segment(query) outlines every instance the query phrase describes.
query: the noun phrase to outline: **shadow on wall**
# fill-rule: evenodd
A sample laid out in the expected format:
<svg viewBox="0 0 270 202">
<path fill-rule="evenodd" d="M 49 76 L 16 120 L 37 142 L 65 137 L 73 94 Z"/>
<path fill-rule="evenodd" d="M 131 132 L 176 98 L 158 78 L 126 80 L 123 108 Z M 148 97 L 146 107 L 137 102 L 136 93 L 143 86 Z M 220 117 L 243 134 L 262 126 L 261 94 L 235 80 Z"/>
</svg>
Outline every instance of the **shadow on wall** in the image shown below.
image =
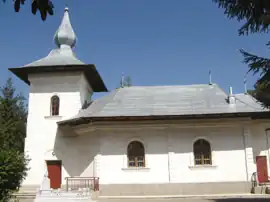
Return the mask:
<svg viewBox="0 0 270 202">
<path fill-rule="evenodd" d="M 231 198 L 217 199 L 213 199 L 210 201 L 217 202 L 269 202 L 270 200 L 269 196 L 268 198 L 247 198 L 249 197 L 244 198 L 240 197 L 242 198 Z"/>
<path fill-rule="evenodd" d="M 55 141 L 54 150 L 57 159 L 62 160 L 62 164 L 69 176 L 85 176 L 90 177 L 94 176 L 94 162 L 95 157 L 99 152 L 99 145 L 95 138 L 87 135 L 83 136 L 73 137 L 65 137 L 61 136 L 61 132 L 58 128 L 58 130 Z"/>
<path fill-rule="evenodd" d="M 142 129 L 138 131 L 121 131 L 114 132 L 113 130 L 109 132 L 102 132 L 102 136 L 105 140 L 101 149 L 102 155 L 121 155 L 126 153 L 127 147 L 129 143 L 133 140 L 139 140 L 144 144 L 146 153 L 149 154 L 163 154 L 167 152 L 168 148 L 168 144 L 172 144 L 172 151 L 177 154 L 181 154 L 193 152 L 193 144 L 196 140 L 201 138 L 205 139 L 210 142 L 211 147 L 212 151 L 223 151 L 244 150 L 244 145 L 240 127 L 238 130 L 227 128 L 223 128 L 221 129 L 213 129 L 209 131 L 209 129 L 186 129 L 182 130 L 176 129 L 164 130 L 160 130 Z M 172 139 L 171 143 L 167 143 L 167 134 L 169 134 Z M 153 139 L 155 141 L 153 144 Z"/>
<path fill-rule="evenodd" d="M 65 156 L 68 165 L 69 160 L 71 165 L 75 162 L 81 160 L 80 165 L 76 166 L 81 166 L 84 160 L 87 167 L 98 152 L 101 151 L 103 155 L 122 155 L 126 153 L 128 144 L 134 140 L 138 140 L 143 143 L 147 154 L 162 154 L 167 153 L 168 148 L 167 141 L 167 133 L 169 132 L 173 138 L 172 144 L 173 150 L 176 154 L 180 154 L 193 152 L 193 144 L 196 139 L 201 138 L 206 138 L 210 143 L 212 151 L 223 151 L 244 150 L 243 136 L 235 134 L 241 134 L 241 129 L 237 130 L 227 128 L 221 131 L 218 129 L 210 131 L 206 129 L 201 129 L 198 133 L 198 130 L 183 130 L 179 131 L 179 129 L 167 131 L 161 130 L 154 131 L 149 129 L 143 129 L 139 131 L 134 131 L 130 132 L 126 131 L 104 131 L 100 132 L 98 131 L 80 135 L 77 137 L 61 137 L 60 133 L 63 131 L 59 130 L 58 134 L 55 141 L 55 152 L 58 158 L 63 160 Z M 101 150 L 99 150 L 99 142 L 93 137 L 98 137 L 107 141 L 102 141 Z M 259 147 L 255 152 L 254 156 L 258 156 L 261 151 Z M 65 133 L 72 131 L 70 127 Z M 155 143 L 153 145 L 153 138 L 155 139 Z M 82 172 L 84 170 L 77 168 Z M 86 153 L 89 155 L 81 155 Z"/>
<path fill-rule="evenodd" d="M 145 149 L 145 153 L 148 154 L 166 154 L 167 152 L 167 143 L 166 145 L 167 140 L 166 137 L 163 132 L 158 131 L 151 135 L 151 131 L 150 131 L 144 130 L 146 131 L 139 131 L 141 132 L 136 131 L 128 132 L 119 131 L 115 132 L 111 131 L 107 132 L 100 132 L 99 134 L 99 138 L 100 136 L 102 140 L 101 151 L 101 155 L 107 156 L 112 155 L 122 155 L 127 153 L 128 144 L 133 141 L 139 141 L 143 143 Z M 153 144 L 153 137 L 155 141 Z M 149 135 L 144 135 L 147 134 Z"/>
<path fill-rule="evenodd" d="M 139 131 L 125 132 L 113 131 L 101 132 L 97 131 L 74 137 L 61 136 L 62 131 L 58 129 L 55 141 L 54 149 L 56 157 L 62 161 L 65 169 L 70 176 L 94 176 L 94 170 L 95 156 L 101 152 L 101 155 L 122 155 L 127 153 L 127 145 L 133 140 L 138 140 L 143 142 L 146 154 L 162 154 L 167 153 L 168 148 L 167 143 L 167 136 L 164 136 L 164 131 L 155 131 L 147 129 L 143 129 Z M 228 129 L 224 132 L 216 131 L 210 131 L 206 129 L 201 129 L 198 134 L 195 130 L 174 130 L 169 131 L 173 137 L 173 151 L 178 154 L 193 152 L 193 142 L 196 138 L 205 137 L 210 141 L 212 151 L 222 151 L 243 150 L 244 148 L 243 140 L 241 135 L 234 135 L 237 134 L 241 134 L 241 129 L 237 130 L 233 129 Z M 258 147 L 254 156 L 259 155 L 261 150 Z M 101 138 L 102 145 L 100 145 L 99 138 Z M 153 136 L 156 142 L 153 145 Z"/>
<path fill-rule="evenodd" d="M 252 139 L 253 151 L 253 156 L 254 164 L 256 164 L 256 156 L 265 155 L 267 156 L 265 152 L 267 148 L 267 143 L 265 130 L 262 129 L 264 128 L 255 128 L 254 130 L 253 128 L 252 134 L 256 134 L 256 136 Z M 270 202 L 270 199 L 269 200 Z"/>
<path fill-rule="evenodd" d="M 34 85 L 31 85 L 31 93 L 50 93 L 54 92 L 69 93 L 80 92 L 79 89 L 80 85 L 81 73 L 77 72 L 70 73 L 66 72 L 67 73 L 55 73 L 51 74 L 51 73 L 42 74 L 42 77 L 39 77 L 39 73 L 34 76 L 32 76 L 30 80 L 33 80 Z M 50 83 L 51 86 L 46 85 L 46 84 Z"/>
</svg>

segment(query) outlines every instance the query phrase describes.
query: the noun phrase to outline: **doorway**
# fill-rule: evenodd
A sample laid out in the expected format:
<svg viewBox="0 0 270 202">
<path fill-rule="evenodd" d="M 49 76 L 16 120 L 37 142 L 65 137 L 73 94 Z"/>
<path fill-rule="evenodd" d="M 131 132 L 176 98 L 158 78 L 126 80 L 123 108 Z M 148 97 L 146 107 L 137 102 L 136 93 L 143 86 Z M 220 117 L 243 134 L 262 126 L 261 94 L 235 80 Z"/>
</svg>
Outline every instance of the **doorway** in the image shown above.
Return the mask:
<svg viewBox="0 0 270 202">
<path fill-rule="evenodd" d="M 268 174 L 267 161 L 267 157 L 265 156 L 256 156 L 256 162 L 257 172 L 258 182 L 260 183 L 264 183 L 269 181 L 268 178 Z"/>
<path fill-rule="evenodd" d="M 61 188 L 62 176 L 62 161 L 60 160 L 50 160 L 46 161 L 48 173 L 48 177 L 50 180 L 50 188 L 54 189 L 58 189 Z"/>
</svg>

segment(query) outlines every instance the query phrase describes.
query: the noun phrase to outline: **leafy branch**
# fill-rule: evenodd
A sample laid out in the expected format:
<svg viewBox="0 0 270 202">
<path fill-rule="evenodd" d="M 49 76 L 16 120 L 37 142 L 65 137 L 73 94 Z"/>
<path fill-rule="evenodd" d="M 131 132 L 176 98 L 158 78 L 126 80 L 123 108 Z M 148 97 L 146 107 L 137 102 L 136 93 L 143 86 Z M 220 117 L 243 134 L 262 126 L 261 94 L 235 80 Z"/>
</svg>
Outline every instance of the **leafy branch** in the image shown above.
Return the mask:
<svg viewBox="0 0 270 202">
<path fill-rule="evenodd" d="M 31 8 L 32 14 L 36 15 L 37 11 L 39 11 L 41 16 L 41 18 L 44 22 L 46 19 L 48 14 L 49 15 L 53 15 L 54 13 L 53 8 L 54 10 L 54 6 L 53 3 L 49 0 L 32 0 Z M 26 0 L 13 0 L 14 2 L 14 8 L 15 12 L 19 12 L 21 8 L 22 5 L 24 5 Z M 8 0 L 3 0 L 3 2 L 6 2 Z"/>
</svg>

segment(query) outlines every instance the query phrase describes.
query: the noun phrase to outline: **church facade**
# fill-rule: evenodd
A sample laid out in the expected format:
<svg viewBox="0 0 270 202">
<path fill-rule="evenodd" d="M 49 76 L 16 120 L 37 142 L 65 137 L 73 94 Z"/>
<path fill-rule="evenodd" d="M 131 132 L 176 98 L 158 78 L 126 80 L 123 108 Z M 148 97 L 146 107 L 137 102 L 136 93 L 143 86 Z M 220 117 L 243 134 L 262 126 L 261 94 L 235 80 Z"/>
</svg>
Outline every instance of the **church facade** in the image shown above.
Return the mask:
<svg viewBox="0 0 270 202">
<path fill-rule="evenodd" d="M 31 158 L 28 175 L 23 183 L 23 187 L 39 187 L 47 173 L 53 189 L 66 185 L 66 177 L 82 178 L 98 178 L 99 189 L 100 195 L 161 195 L 243 193 L 250 192 L 252 176 L 256 175 L 259 182 L 264 182 L 268 180 L 270 148 L 270 126 L 269 111 L 264 109 L 249 94 L 233 94 L 232 88 L 228 94 L 216 84 L 210 84 L 175 86 L 138 86 L 119 88 L 96 100 L 90 100 L 90 95 L 95 92 L 104 92 L 108 91 L 102 79 L 94 65 L 84 63 L 77 59 L 73 51 L 76 41 L 76 37 L 70 22 L 68 9 L 66 8 L 62 22 L 55 35 L 56 48 L 51 51 L 48 56 L 23 67 L 9 69 L 13 73 L 30 86 L 27 132 L 25 147 L 26 154 Z"/>
</svg>

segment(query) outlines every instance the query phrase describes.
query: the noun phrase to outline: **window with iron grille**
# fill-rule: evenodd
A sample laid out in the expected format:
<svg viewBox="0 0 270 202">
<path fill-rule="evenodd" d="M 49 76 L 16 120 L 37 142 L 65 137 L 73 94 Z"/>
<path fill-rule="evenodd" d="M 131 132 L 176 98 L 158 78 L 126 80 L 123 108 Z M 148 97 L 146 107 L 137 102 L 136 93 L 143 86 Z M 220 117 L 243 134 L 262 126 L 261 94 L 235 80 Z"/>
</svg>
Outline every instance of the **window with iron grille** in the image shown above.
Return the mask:
<svg viewBox="0 0 270 202">
<path fill-rule="evenodd" d="M 200 139 L 196 141 L 193 146 L 194 160 L 195 165 L 212 165 L 212 161 L 211 148 L 210 143 L 206 140 L 202 139 Z"/>
<path fill-rule="evenodd" d="M 51 100 L 51 114 L 52 116 L 56 116 L 59 115 L 60 100 L 58 96 L 57 97 L 56 95 L 52 97 Z"/>
<path fill-rule="evenodd" d="M 145 167 L 145 151 L 144 146 L 141 142 L 137 141 L 131 141 L 133 142 L 129 143 L 127 150 L 128 160 L 128 167 Z"/>
</svg>

